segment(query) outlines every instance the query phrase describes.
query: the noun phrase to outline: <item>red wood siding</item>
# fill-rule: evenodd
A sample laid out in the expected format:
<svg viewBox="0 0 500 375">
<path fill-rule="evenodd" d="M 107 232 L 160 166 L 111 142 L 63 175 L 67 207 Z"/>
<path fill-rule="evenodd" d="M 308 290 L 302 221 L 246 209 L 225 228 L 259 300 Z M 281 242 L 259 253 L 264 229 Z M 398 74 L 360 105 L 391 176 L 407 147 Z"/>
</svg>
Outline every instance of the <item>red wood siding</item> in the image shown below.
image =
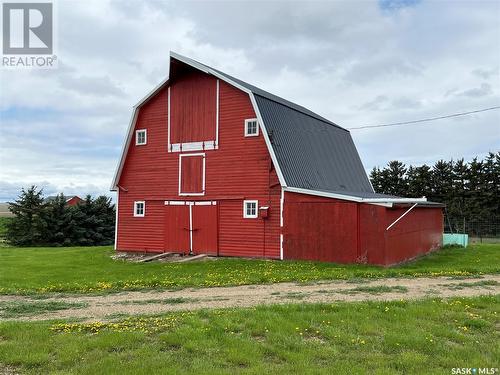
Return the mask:
<svg viewBox="0 0 500 375">
<path fill-rule="evenodd" d="M 385 240 L 386 218 L 385 214 L 386 208 L 382 206 L 367 204 L 359 204 L 359 253 L 358 258 L 361 263 L 380 264 L 385 264 Z"/>
<path fill-rule="evenodd" d="M 204 171 L 203 172 L 204 156 L 202 155 L 196 155 L 184 154 L 181 159 L 181 173 L 180 180 L 181 184 L 180 188 L 180 192 L 186 194 L 195 193 L 193 194 L 203 193 L 204 191 L 203 187 Z"/>
<path fill-rule="evenodd" d="M 170 89 L 171 127 L 171 143 L 180 143 L 213 140 L 216 138 L 216 78 L 196 71 L 190 71 L 185 75 L 176 80 L 172 85 Z"/>
<path fill-rule="evenodd" d="M 343 263 L 355 262 L 357 257 L 357 203 L 293 193 L 285 193 L 284 227 L 284 259 L 300 259 L 319 260 Z"/>
<path fill-rule="evenodd" d="M 256 117 L 248 95 L 224 82 L 220 82 L 219 111 L 219 150 L 205 150 L 205 195 L 191 197 L 179 196 L 179 153 L 167 152 L 168 133 L 167 120 L 167 89 L 163 89 L 140 108 L 136 129 L 148 129 L 148 145 L 135 147 L 132 142 L 129 149 L 119 183 L 122 188 L 119 194 L 119 207 L 117 245 L 118 250 L 162 252 L 166 250 L 165 240 L 168 236 L 165 213 L 168 208 L 164 204 L 164 200 L 184 200 L 217 201 L 218 219 L 218 250 L 220 255 L 279 258 L 280 252 L 280 187 L 262 133 L 257 137 L 244 137 L 244 119 Z M 268 218 L 243 219 L 243 199 L 259 200 L 259 206 L 270 206 Z M 142 218 L 133 217 L 133 200 L 146 200 L 146 215 Z"/>
<path fill-rule="evenodd" d="M 405 260 L 421 255 L 438 248 L 442 245 L 443 223 L 443 214 L 441 208 L 420 208 L 416 207 L 386 232 L 385 264 L 389 265 L 399 263 Z M 405 212 L 409 208 L 386 209 L 386 228 Z"/>
<path fill-rule="evenodd" d="M 284 223 L 284 259 L 306 259 L 347 263 L 365 263 L 387 265 L 396 264 L 428 252 L 441 246 L 443 229 L 443 217 L 441 208 L 416 208 L 391 228 L 386 230 L 389 225 L 406 211 L 409 207 L 392 209 L 381 206 L 351 202 L 302 194 L 285 193 Z"/>
<path fill-rule="evenodd" d="M 145 217 L 133 217 L 134 200 L 139 200 L 130 195 L 122 193 L 119 198 L 118 236 L 117 240 L 117 249 L 124 249 L 137 250 L 149 252 L 154 252 L 164 248 L 164 232 L 163 228 L 164 206 L 163 202 L 157 201 L 146 201 L 145 213 Z"/>
</svg>

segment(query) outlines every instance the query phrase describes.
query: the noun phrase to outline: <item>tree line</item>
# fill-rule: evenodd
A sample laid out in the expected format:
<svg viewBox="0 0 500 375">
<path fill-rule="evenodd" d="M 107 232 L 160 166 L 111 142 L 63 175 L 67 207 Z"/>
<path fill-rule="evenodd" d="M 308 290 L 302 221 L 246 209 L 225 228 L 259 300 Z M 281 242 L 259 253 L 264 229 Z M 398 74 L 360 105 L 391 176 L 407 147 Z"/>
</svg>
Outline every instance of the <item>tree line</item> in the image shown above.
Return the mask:
<svg viewBox="0 0 500 375">
<path fill-rule="evenodd" d="M 35 185 L 26 190 L 23 188 L 16 202 L 9 202 L 9 210 L 15 215 L 7 224 L 6 238 L 9 243 L 18 246 L 81 246 L 104 245 L 112 244 L 114 240 L 115 208 L 109 197 L 101 196 L 94 199 L 90 195 L 74 206 L 67 205 L 67 199 L 62 193 L 49 200 L 44 199 L 43 190 L 38 190 Z"/>
<path fill-rule="evenodd" d="M 446 204 L 445 217 L 445 228 L 454 232 L 465 232 L 471 235 L 486 236 L 491 235 L 496 236 L 500 235 L 500 152 L 494 153 L 490 152 L 483 160 L 476 158 L 467 163 L 462 159 L 446 161 L 440 160 L 432 166 L 425 165 L 419 166 L 407 166 L 399 161 L 390 161 L 385 168 L 374 167 L 370 174 L 370 178 L 375 192 L 399 196 L 416 197 L 426 196 L 429 200 Z"/>
</svg>

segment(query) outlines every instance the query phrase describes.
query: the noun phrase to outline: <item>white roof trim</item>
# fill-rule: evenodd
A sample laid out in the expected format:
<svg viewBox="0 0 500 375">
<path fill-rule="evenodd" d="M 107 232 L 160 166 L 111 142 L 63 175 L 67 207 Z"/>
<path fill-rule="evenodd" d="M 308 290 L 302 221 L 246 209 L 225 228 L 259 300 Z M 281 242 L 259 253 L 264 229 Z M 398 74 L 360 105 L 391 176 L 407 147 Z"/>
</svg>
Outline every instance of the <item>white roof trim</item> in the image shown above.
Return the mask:
<svg viewBox="0 0 500 375">
<path fill-rule="evenodd" d="M 242 86 L 218 72 L 191 59 L 171 51 L 170 56 L 205 73 L 212 75 L 248 94 L 260 125 L 265 142 L 276 170 L 281 187 L 287 187 L 286 182 L 282 173 L 272 146 L 264 123 L 252 91 Z M 117 186 L 122 170 L 126 155 L 127 154 L 135 124 L 137 120 L 138 110 L 143 104 L 161 89 L 164 85 L 168 83 L 169 78 L 167 77 L 135 105 L 133 109 L 133 113 L 129 125 L 127 136 L 123 145 L 120 161 L 117 167 L 110 190 L 115 191 L 119 188 Z"/>
<path fill-rule="evenodd" d="M 134 106 L 132 115 L 129 124 L 128 128 L 127 135 L 122 146 L 122 150 L 120 160 L 115 171 L 115 172 L 112 184 L 110 188 L 111 191 L 118 191 L 118 183 L 123 167 L 125 161 L 125 157 L 128 152 L 129 146 L 134 132 L 133 132 L 137 118 L 138 112 L 138 108 Z"/>
<path fill-rule="evenodd" d="M 420 203 L 427 202 L 427 198 L 423 197 L 421 198 L 364 198 L 363 201 L 366 202 L 374 203 L 381 202 L 404 203 Z"/>
<path fill-rule="evenodd" d="M 394 204 L 401 203 L 418 203 L 427 202 L 427 198 L 424 197 L 420 198 L 364 198 L 353 196 L 341 194 L 327 192 L 293 187 L 285 187 L 284 190 L 290 192 L 324 197 L 356 202 L 361 203 L 380 205 L 388 207 L 392 207 Z"/>
<path fill-rule="evenodd" d="M 169 77 L 167 77 L 163 80 L 156 86 L 145 96 L 134 106 L 134 108 L 138 108 L 139 107 L 143 104 L 150 98 L 159 91 L 162 87 L 168 83 Z"/>
</svg>

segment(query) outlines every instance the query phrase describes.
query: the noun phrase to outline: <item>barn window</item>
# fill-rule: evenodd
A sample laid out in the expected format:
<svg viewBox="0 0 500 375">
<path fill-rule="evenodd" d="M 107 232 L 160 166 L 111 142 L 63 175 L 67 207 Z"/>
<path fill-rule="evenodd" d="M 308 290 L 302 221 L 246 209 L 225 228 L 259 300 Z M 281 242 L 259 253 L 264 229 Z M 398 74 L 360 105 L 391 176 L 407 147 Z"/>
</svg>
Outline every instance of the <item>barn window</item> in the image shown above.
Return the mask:
<svg viewBox="0 0 500 375">
<path fill-rule="evenodd" d="M 134 217 L 144 217 L 145 215 L 145 202 L 143 201 L 135 201 L 134 204 Z"/>
<path fill-rule="evenodd" d="M 257 119 L 246 119 L 245 122 L 245 136 L 258 136 L 258 123 Z"/>
<path fill-rule="evenodd" d="M 136 130 L 136 145 L 145 145 L 147 142 L 147 131 L 146 129 Z"/>
<path fill-rule="evenodd" d="M 257 200 L 246 200 L 244 201 L 243 210 L 244 210 L 243 215 L 244 218 L 257 218 L 258 214 L 257 210 L 258 202 Z"/>
</svg>

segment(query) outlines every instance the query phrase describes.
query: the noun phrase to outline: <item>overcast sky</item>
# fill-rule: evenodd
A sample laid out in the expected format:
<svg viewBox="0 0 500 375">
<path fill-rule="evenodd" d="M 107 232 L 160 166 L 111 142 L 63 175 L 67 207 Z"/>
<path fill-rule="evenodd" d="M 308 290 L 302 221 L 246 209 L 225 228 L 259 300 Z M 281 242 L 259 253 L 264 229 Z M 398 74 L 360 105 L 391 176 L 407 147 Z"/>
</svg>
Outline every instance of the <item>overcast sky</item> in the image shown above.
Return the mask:
<svg viewBox="0 0 500 375">
<path fill-rule="evenodd" d="M 13 199 L 21 187 L 37 183 L 48 195 L 61 191 L 67 194 L 107 194 L 118 159 L 133 105 L 167 75 L 170 50 L 191 57 L 285 98 L 303 105 L 345 127 L 351 127 L 412 120 L 500 105 L 500 1 L 415 1 L 411 0 L 296 2 L 162 2 L 164 1 L 57 1 L 58 68 L 54 70 L 4 70 L 0 72 L 0 117 L 2 133 L 0 140 L 0 201 Z M 395 159 L 418 165 L 443 159 L 480 156 L 500 149 L 500 114 L 499 110 L 418 125 L 351 131 L 367 171 Z"/>
</svg>

